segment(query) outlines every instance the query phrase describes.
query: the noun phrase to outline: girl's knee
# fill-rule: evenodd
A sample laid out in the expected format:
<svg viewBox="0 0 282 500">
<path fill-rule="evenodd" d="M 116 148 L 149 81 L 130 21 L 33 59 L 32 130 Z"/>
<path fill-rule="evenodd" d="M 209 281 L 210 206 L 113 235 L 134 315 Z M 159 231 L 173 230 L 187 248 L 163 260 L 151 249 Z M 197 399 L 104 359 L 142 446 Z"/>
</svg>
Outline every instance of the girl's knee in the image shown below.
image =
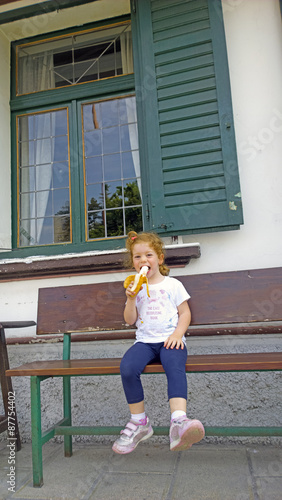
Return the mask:
<svg viewBox="0 0 282 500">
<path fill-rule="evenodd" d="M 133 362 L 128 360 L 125 358 L 124 357 L 121 361 L 120 366 L 120 373 L 122 378 L 130 378 L 136 375 L 136 366 Z"/>
</svg>

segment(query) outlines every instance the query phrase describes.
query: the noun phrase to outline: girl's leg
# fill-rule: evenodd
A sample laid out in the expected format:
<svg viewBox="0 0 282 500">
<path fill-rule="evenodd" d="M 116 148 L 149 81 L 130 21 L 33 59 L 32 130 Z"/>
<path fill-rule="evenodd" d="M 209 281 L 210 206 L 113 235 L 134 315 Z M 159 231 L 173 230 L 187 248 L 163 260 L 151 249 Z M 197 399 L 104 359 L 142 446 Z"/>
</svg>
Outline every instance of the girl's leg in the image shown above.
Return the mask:
<svg viewBox="0 0 282 500">
<path fill-rule="evenodd" d="M 153 430 L 149 421 L 145 414 L 144 407 L 144 396 L 140 376 L 146 365 L 155 358 L 154 349 L 150 349 L 150 345 L 143 343 L 136 343 L 128 350 L 121 361 L 120 370 L 124 389 L 131 413 L 131 420 L 127 424 L 120 437 L 115 442 L 112 448 L 116 453 L 125 454 L 132 452 L 140 442 L 147 439 L 152 436 Z"/>
<path fill-rule="evenodd" d="M 177 451 L 188 449 L 195 443 L 201 440 L 205 436 L 204 428 L 201 422 L 197 420 L 192 420 L 188 419 L 186 414 L 187 394 L 187 381 L 185 367 L 187 356 L 186 346 L 183 350 L 178 349 L 169 349 L 163 348 L 160 353 L 161 360 L 167 376 L 168 384 L 168 394 L 172 416 L 170 431 L 170 450 Z"/>
<path fill-rule="evenodd" d="M 174 398 L 169 399 L 170 409 L 172 415 L 175 411 L 181 411 L 185 413 L 186 415 L 187 399 L 185 398 L 176 397 Z"/>
<path fill-rule="evenodd" d="M 160 351 L 160 359 L 166 373 L 168 385 L 168 397 L 172 411 L 181 410 L 186 411 L 187 389 L 187 380 L 185 368 L 187 357 L 187 350 L 185 345 L 183 349 L 167 349 L 163 346 Z"/>
<path fill-rule="evenodd" d="M 124 390 L 127 401 L 131 409 L 135 410 L 134 413 L 142 413 L 144 410 L 144 394 L 141 379 L 141 375 L 146 365 L 152 361 L 156 357 L 155 353 L 150 344 L 139 342 L 132 345 L 123 357 L 120 366 L 120 371 Z"/>
</svg>

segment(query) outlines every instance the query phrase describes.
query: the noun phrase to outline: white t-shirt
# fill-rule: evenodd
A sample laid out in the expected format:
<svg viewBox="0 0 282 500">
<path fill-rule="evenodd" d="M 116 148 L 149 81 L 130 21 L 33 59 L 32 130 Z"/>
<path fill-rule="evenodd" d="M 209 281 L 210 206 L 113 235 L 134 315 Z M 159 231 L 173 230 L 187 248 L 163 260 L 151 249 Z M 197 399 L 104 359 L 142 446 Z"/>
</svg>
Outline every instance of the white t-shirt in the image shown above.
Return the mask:
<svg viewBox="0 0 282 500">
<path fill-rule="evenodd" d="M 178 323 L 178 312 L 177 307 L 182 303 L 190 298 L 190 296 L 180 281 L 174 278 L 165 276 L 161 283 L 149 285 L 150 298 L 147 293 L 145 284 L 138 294 L 136 300 L 136 305 L 138 314 L 138 318 L 136 322 L 137 329 L 136 334 L 136 342 L 144 342 L 151 343 L 164 342 L 174 331 Z M 184 336 L 182 341 L 186 342 Z"/>
</svg>

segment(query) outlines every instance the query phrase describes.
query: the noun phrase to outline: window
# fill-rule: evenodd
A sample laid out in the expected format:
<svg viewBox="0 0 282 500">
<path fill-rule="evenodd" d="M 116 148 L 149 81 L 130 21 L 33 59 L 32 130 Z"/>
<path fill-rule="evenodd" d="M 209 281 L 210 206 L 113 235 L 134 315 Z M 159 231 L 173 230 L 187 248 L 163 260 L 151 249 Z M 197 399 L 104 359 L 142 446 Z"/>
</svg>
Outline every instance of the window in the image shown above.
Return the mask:
<svg viewBox="0 0 282 500">
<path fill-rule="evenodd" d="M 70 242 L 72 238 L 70 212 L 70 180 L 68 126 L 68 109 L 60 109 L 51 111 L 20 116 L 18 118 L 18 166 L 19 188 L 19 233 L 18 238 L 19 246 L 36 245 L 66 242 Z"/>
<path fill-rule="evenodd" d="M 130 230 L 142 231 L 142 223 L 141 182 L 138 148 L 137 123 L 135 100 L 134 96 L 88 104 L 82 106 L 83 122 L 83 141 L 85 180 L 85 196 L 87 219 L 87 241 L 91 239 L 126 235 Z"/>
<path fill-rule="evenodd" d="M 107 26 L 96 26 L 14 43 L 12 66 L 12 130 L 17 142 L 12 151 L 14 177 L 13 230 L 13 247 L 41 248 L 47 245 L 52 253 L 74 250 L 120 248 L 129 230 L 154 230 L 164 236 L 234 229 L 238 229 L 243 222 L 227 56 L 221 4 L 214 0 L 178 0 L 175 4 L 164 0 L 143 0 L 134 4 L 131 20 L 123 18 Z"/>
<path fill-rule="evenodd" d="M 143 227 L 141 182 L 135 95 L 132 81 L 124 86 L 130 91 L 119 95 L 119 78 L 133 71 L 131 29 L 129 21 L 110 27 L 72 34 L 50 40 L 21 44 L 16 47 L 16 55 L 18 76 L 16 93 L 20 100 L 23 95 L 30 107 L 36 93 L 53 90 L 52 94 L 46 92 L 48 102 L 66 99 L 66 87 L 71 87 L 71 98 L 64 105 L 49 107 L 41 111 L 35 105 L 33 112 L 16 113 L 17 145 L 17 183 L 18 189 L 17 226 L 17 247 L 24 247 L 61 244 L 80 243 L 125 236 L 131 230 L 141 231 Z M 111 95 L 87 100 L 77 98 L 76 90 L 82 82 L 90 98 L 96 83 L 103 79 L 115 78 L 111 85 Z M 101 86 L 96 93 L 101 93 Z"/>
<path fill-rule="evenodd" d="M 131 24 L 127 23 L 102 29 L 85 31 L 80 33 L 75 33 L 57 38 L 38 42 L 17 45 L 17 95 L 25 94 L 88 82 L 125 74 L 133 71 L 132 64 L 131 41 Z"/>
</svg>

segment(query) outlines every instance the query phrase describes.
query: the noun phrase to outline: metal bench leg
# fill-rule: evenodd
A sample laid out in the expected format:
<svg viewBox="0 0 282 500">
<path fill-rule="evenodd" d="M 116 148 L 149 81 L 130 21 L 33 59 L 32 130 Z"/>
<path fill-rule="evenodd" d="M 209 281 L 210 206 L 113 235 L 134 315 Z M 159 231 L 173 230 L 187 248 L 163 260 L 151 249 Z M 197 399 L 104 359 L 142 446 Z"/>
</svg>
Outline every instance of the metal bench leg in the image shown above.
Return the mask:
<svg viewBox="0 0 282 500">
<path fill-rule="evenodd" d="M 72 424 L 71 409 L 71 377 L 69 376 L 64 376 L 63 379 L 63 395 L 64 413 L 64 417 L 66 420 L 65 425 L 71 426 Z M 64 438 L 64 447 L 65 457 L 71 457 L 72 455 L 72 435 L 65 435 Z"/>
<path fill-rule="evenodd" d="M 72 425 L 71 406 L 71 376 L 63 376 L 63 405 L 64 413 L 65 425 L 70 426 Z M 63 347 L 63 360 L 70 360 L 71 348 L 71 338 L 69 334 L 64 334 Z M 64 435 L 64 447 L 65 457 L 72 457 L 72 435 Z"/>
<path fill-rule="evenodd" d="M 33 474 L 33 487 L 41 487 L 43 484 L 43 474 L 42 451 L 42 441 L 41 418 L 41 407 L 40 384 L 40 377 L 35 376 L 31 376 L 31 419 L 32 441 L 32 452 Z"/>
<path fill-rule="evenodd" d="M 1 418 L 2 424 L 0 431 L 8 430 L 8 421 L 9 409 L 8 398 L 12 398 L 13 404 L 10 413 L 12 416 L 10 424 L 12 424 L 13 429 L 13 438 L 15 438 L 16 451 L 19 451 L 21 448 L 21 444 L 16 411 L 15 400 L 14 393 L 12 385 L 11 377 L 6 377 L 5 373 L 9 368 L 9 362 L 4 328 L 0 324 L 0 367 L 1 365 L 0 373 L 1 385 L 5 415 Z"/>
</svg>

